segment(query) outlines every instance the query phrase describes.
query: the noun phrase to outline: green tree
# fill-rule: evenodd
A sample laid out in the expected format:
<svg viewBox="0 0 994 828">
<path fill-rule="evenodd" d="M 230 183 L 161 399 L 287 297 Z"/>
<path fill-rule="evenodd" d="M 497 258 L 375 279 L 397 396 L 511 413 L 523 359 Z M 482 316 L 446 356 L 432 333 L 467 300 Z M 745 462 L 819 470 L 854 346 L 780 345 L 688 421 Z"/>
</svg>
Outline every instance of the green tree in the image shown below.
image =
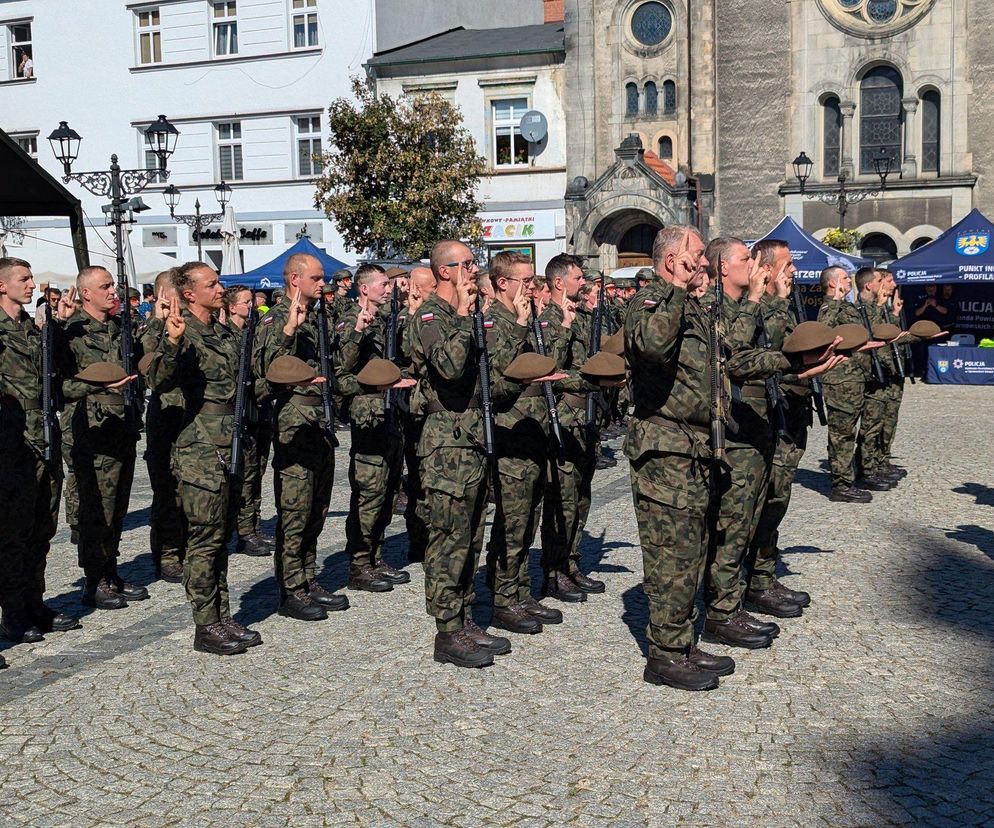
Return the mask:
<svg viewBox="0 0 994 828">
<path fill-rule="evenodd" d="M 353 78 L 352 86 L 355 99 L 337 98 L 328 109 L 332 147 L 322 156 L 323 172 L 318 180 L 314 204 L 334 222 L 350 250 L 367 251 L 381 258 L 400 254 L 415 259 L 425 256 L 435 242 L 443 238 L 462 238 L 478 245 L 482 231 L 476 215 L 482 206 L 475 196 L 486 162 L 477 154 L 473 138 L 463 126 L 460 112 L 436 93 L 395 98 L 384 94 L 376 95 L 360 78 Z"/>
<path fill-rule="evenodd" d="M 825 234 L 822 240 L 828 246 L 846 253 L 855 253 L 863 237 L 861 233 L 855 230 L 846 230 L 838 228 L 830 228 Z"/>
</svg>

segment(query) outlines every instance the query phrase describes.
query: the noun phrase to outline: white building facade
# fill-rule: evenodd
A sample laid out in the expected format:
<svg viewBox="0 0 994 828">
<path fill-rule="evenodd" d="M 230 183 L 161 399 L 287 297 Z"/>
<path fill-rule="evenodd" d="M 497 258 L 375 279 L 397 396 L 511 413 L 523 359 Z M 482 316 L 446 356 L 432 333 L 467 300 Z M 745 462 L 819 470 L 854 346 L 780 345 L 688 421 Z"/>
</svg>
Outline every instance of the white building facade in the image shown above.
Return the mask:
<svg viewBox="0 0 994 828">
<path fill-rule="evenodd" d="M 73 171 L 106 170 L 114 152 L 123 168 L 142 168 L 155 163 L 143 146 L 142 130 L 162 112 L 180 132 L 168 182 L 183 192 L 176 213 L 191 214 L 198 198 L 204 213 L 221 212 L 212 189 L 222 180 L 232 188 L 231 202 L 240 229 L 244 270 L 250 270 L 274 258 L 306 231 L 311 240 L 339 259 L 354 261 L 331 222 L 314 208 L 314 182 L 320 166 L 313 159 L 327 144 L 327 107 L 335 97 L 350 94 L 350 76 L 362 73 L 362 61 L 372 52 L 375 34 L 374 0 L 77 0 L 55 3 L 38 0 L 0 0 L 0 126 L 53 175 L 63 174 L 46 138 L 64 120 L 84 138 Z M 171 219 L 162 194 L 165 181 L 150 185 L 141 196 L 150 209 L 139 214 L 130 235 L 131 247 L 158 251 L 180 262 L 197 257 L 197 242 L 193 229 Z M 8 243 L 8 252 L 31 260 L 32 251 L 70 243 L 64 220 L 25 221 L 25 239 L 19 246 Z M 109 239 L 101 207 L 109 199 L 92 196 L 74 182 L 66 187 L 81 199 L 88 223 L 101 232 L 87 228 L 90 250 L 107 252 L 102 239 Z M 220 265 L 219 221 L 202 238 L 204 258 Z"/>
</svg>

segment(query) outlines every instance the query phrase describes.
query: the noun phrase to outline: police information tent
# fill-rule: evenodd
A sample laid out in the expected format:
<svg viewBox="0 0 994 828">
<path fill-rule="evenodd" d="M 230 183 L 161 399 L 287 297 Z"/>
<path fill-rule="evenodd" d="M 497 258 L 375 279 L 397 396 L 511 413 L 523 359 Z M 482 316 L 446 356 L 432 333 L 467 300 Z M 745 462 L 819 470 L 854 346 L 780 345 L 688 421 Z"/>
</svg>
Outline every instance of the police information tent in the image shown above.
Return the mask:
<svg viewBox="0 0 994 828">
<path fill-rule="evenodd" d="M 975 208 L 963 219 L 930 243 L 893 262 L 889 268 L 898 284 L 906 285 L 948 283 L 961 284 L 994 283 L 994 247 L 990 244 L 994 231 L 991 221 Z"/>
<path fill-rule="evenodd" d="M 851 273 L 864 266 L 872 266 L 872 260 L 845 254 L 819 241 L 813 236 L 809 234 L 790 216 L 786 216 L 769 233 L 757 240 L 773 239 L 782 240 L 789 245 L 794 265 L 797 270 L 794 281 L 805 284 L 818 284 L 822 270 L 831 266 L 839 266 Z"/>
<path fill-rule="evenodd" d="M 235 275 L 222 275 L 221 280 L 224 285 L 243 284 L 254 290 L 265 290 L 283 287 L 283 269 L 286 261 L 293 255 L 299 253 L 309 254 L 317 258 L 323 264 L 326 282 L 336 271 L 348 267 L 345 263 L 329 255 L 322 249 L 313 244 L 307 236 L 303 236 L 299 241 L 270 262 L 245 274 Z"/>
</svg>

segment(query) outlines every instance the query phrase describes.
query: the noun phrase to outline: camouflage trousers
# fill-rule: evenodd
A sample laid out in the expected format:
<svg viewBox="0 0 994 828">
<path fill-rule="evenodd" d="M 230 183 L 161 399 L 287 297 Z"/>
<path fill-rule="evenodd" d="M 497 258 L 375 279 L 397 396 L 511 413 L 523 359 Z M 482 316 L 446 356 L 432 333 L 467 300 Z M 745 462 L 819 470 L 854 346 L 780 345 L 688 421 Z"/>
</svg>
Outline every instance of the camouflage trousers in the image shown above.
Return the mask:
<svg viewBox="0 0 994 828">
<path fill-rule="evenodd" d="M 324 527 L 330 503 L 334 481 L 334 447 L 324 429 L 317 425 L 305 424 L 279 433 L 274 444 L 275 493 L 277 512 L 275 567 L 276 579 L 282 594 L 297 591 L 316 576 L 317 541 Z"/>
<path fill-rule="evenodd" d="M 474 580 L 484 537 L 488 487 L 487 461 L 481 450 L 470 448 L 440 447 L 420 459 L 430 516 L 428 549 L 424 563 L 427 613 L 434 617 L 439 631 L 451 632 L 460 628 L 475 599 Z"/>
<path fill-rule="evenodd" d="M 346 521 L 346 550 L 349 555 L 351 563 L 357 566 L 376 565 L 380 560 L 380 552 L 385 532 L 392 519 L 393 511 L 400 485 L 403 465 L 403 447 L 397 438 L 384 445 L 382 453 L 352 453 L 350 457 L 349 478 L 351 489 L 350 511 Z M 353 447 L 357 444 L 353 427 Z"/>
<path fill-rule="evenodd" d="M 731 445 L 727 451 L 727 467 L 714 470 L 715 488 L 708 530 L 708 560 L 705 596 L 708 618 L 717 621 L 727 621 L 741 609 L 744 590 L 743 565 L 749 545 L 758 524 L 770 479 L 770 471 L 775 445 L 770 425 L 757 415 L 739 423 L 740 429 L 752 436 L 753 445 Z"/>
<path fill-rule="evenodd" d="M 529 572 L 529 553 L 540 520 L 545 480 L 546 460 L 538 458 L 499 456 L 497 478 L 494 483 L 496 509 L 489 540 L 486 559 L 487 582 L 492 592 L 494 607 L 508 607 L 531 596 Z"/>
<path fill-rule="evenodd" d="M 811 414 L 807 398 L 788 394 L 787 422 L 789 438 L 779 435 L 773 457 L 769 483 L 746 559 L 746 576 L 748 580 L 747 588 L 762 591 L 772 587 L 776 579 L 776 568 L 778 555 L 779 527 L 788 510 L 795 474 L 806 448 Z"/>
<path fill-rule="evenodd" d="M 56 531 L 62 488 L 62 468 L 56 450 L 56 460 L 50 464 L 46 463 L 26 444 L 20 442 L 16 445 L 2 445 L 3 461 L 0 465 L 0 501 L 4 505 L 0 521 L 0 607 L 5 613 L 22 611 L 26 604 L 40 601 L 45 591 L 45 572 L 50 542 Z"/>
<path fill-rule="evenodd" d="M 404 479 L 404 489 L 407 496 L 407 504 L 404 515 L 408 539 L 408 555 L 410 561 L 424 560 L 428 544 L 430 515 L 422 479 L 421 462 L 417 449 L 424 423 L 422 418 L 409 414 L 404 417 L 404 457 L 407 475 Z"/>
<path fill-rule="evenodd" d="M 176 476 L 187 530 L 183 580 L 186 595 L 192 609 L 194 623 L 198 625 L 212 624 L 231 617 L 227 579 L 228 559 L 228 544 L 238 506 L 238 482 L 234 482 L 234 491 L 225 467 L 230 461 L 230 447 L 222 448 L 200 442 L 176 447 L 173 453 L 173 471 Z"/>
<path fill-rule="evenodd" d="M 857 429 L 864 406 L 864 382 L 824 384 L 824 394 L 827 413 L 828 443 L 828 454 L 831 472 L 831 484 L 833 488 L 851 486 L 854 481 L 854 473 L 853 462 L 855 458 Z"/>
<path fill-rule="evenodd" d="M 152 502 L 150 512 L 150 547 L 154 562 L 159 563 L 182 563 L 185 554 L 186 534 L 181 500 L 179 494 L 178 481 L 172 470 L 172 450 L 180 430 L 183 410 L 174 408 L 161 416 L 150 403 L 146 425 L 146 450 L 144 454 L 152 492 Z"/>
<path fill-rule="evenodd" d="M 542 551 L 542 566 L 545 574 L 578 572 L 580 568 L 580 543 L 591 505 L 591 486 L 600 441 L 595 441 L 594 449 L 587 448 L 585 428 L 569 429 L 563 427 L 565 445 L 562 457 L 552 460 L 549 465 L 549 478 L 545 488 L 541 527 Z"/>
<path fill-rule="evenodd" d="M 246 537 L 257 531 L 260 517 L 262 487 L 268 462 L 271 443 L 271 425 L 268 421 L 250 422 L 245 430 L 243 465 L 244 473 L 241 484 L 241 505 L 236 520 L 236 530 L 239 536 Z"/>
<path fill-rule="evenodd" d="M 880 471 L 884 462 L 883 447 L 885 423 L 888 413 L 890 389 L 888 385 L 882 386 L 875 382 L 867 384 L 857 444 L 857 467 L 862 470 L 863 475 L 870 476 Z"/>
<path fill-rule="evenodd" d="M 651 657 L 673 658 L 685 653 L 695 640 L 695 626 L 698 616 L 695 599 L 705 568 L 707 539 L 706 528 L 710 497 L 710 461 L 704 458 L 664 452 L 646 452 L 630 462 L 633 497 L 643 555 L 644 589 L 648 601 L 649 617 L 647 636 Z"/>
<path fill-rule="evenodd" d="M 896 434 L 900 407 L 903 400 L 904 380 L 896 380 L 889 386 L 885 411 L 884 422 L 881 437 L 881 452 L 884 462 L 888 462 L 891 458 L 892 444 Z"/>
</svg>

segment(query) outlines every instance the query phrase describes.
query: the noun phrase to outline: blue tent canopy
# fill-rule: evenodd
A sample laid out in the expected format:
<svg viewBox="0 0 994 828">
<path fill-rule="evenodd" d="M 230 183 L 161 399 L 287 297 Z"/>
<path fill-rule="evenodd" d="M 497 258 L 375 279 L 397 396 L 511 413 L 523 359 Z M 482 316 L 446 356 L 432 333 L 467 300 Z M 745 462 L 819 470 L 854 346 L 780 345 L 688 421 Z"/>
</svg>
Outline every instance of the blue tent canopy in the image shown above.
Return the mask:
<svg viewBox="0 0 994 828">
<path fill-rule="evenodd" d="M 760 239 L 777 239 L 786 242 L 790 248 L 794 264 L 797 270 L 794 278 L 797 283 L 814 284 L 819 282 L 821 271 L 830 266 L 839 266 L 853 273 L 861 267 L 873 265 L 871 260 L 845 254 L 824 244 L 808 233 L 789 216 L 785 216 L 776 227 Z"/>
<path fill-rule="evenodd" d="M 305 253 L 316 257 L 323 264 L 326 280 L 338 270 L 348 267 L 345 263 L 329 255 L 321 248 L 314 245 L 307 236 L 303 236 L 299 241 L 270 262 L 245 274 L 225 275 L 221 276 L 221 282 L 226 285 L 243 284 L 250 288 L 266 290 L 283 286 L 283 270 L 286 260 L 291 256 L 298 253 Z"/>
<path fill-rule="evenodd" d="M 921 284 L 954 283 L 963 284 L 994 283 L 994 246 L 990 243 L 994 237 L 994 226 L 979 210 L 974 209 L 963 219 L 930 243 L 893 262 L 889 268 L 899 284 Z"/>
</svg>

